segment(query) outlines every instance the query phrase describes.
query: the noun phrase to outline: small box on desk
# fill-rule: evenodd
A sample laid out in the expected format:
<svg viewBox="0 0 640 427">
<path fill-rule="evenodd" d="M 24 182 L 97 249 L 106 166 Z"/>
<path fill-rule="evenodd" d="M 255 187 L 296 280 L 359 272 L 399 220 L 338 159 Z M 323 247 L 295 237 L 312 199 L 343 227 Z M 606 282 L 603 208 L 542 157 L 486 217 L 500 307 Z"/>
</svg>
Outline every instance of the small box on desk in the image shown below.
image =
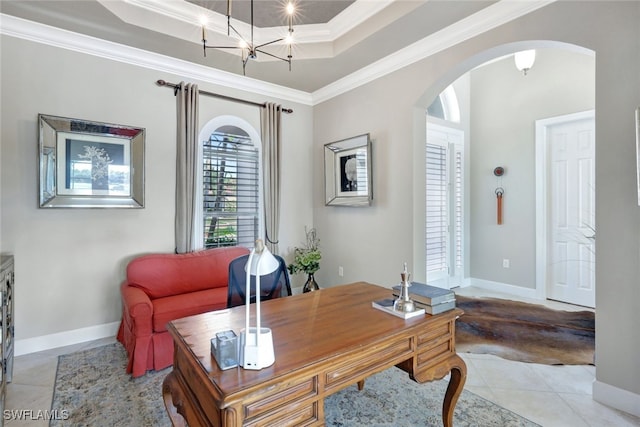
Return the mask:
<svg viewBox="0 0 640 427">
<path fill-rule="evenodd" d="M 215 338 L 211 339 L 211 354 L 213 355 L 221 370 L 229 369 L 238 366 L 238 341 L 237 336 L 231 329 L 226 331 L 218 332 Z"/>
</svg>

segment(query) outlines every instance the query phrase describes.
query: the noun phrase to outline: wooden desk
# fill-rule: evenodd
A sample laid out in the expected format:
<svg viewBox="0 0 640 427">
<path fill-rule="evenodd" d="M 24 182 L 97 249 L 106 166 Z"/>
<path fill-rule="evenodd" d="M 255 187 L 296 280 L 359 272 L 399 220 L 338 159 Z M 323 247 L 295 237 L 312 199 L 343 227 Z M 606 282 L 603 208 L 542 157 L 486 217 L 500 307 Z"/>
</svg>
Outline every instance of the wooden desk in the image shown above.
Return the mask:
<svg viewBox="0 0 640 427">
<path fill-rule="evenodd" d="M 461 392 L 466 378 L 466 365 L 455 352 L 455 320 L 463 311 L 456 309 L 435 316 L 427 315 L 405 320 L 374 309 L 370 302 L 392 296 L 390 289 L 361 282 L 264 302 L 261 306 L 263 327 L 272 328 L 276 361 L 272 366 L 256 371 L 237 368 L 221 371 L 210 352 L 210 339 L 219 331 L 233 329 L 238 335 L 244 326 L 245 307 L 241 307 L 193 316 L 170 322 L 168 329 L 174 340 L 174 369 L 163 382 L 163 397 L 174 426 L 205 426 L 246 426 L 324 425 L 324 397 L 353 384 L 361 385 L 368 376 L 396 365 L 408 372 L 410 377 L 418 382 L 440 379 L 452 372 L 443 405 L 443 421 L 445 426 L 452 426 L 454 407 Z"/>
</svg>

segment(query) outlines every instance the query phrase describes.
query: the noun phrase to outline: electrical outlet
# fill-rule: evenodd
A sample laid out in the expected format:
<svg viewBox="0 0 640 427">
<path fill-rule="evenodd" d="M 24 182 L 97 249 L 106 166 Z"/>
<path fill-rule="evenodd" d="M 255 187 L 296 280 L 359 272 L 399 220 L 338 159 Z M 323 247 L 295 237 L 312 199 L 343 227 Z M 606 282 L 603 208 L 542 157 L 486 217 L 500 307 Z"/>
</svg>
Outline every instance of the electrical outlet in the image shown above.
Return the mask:
<svg viewBox="0 0 640 427">
<path fill-rule="evenodd" d="M 508 259 L 503 259 L 503 268 L 508 269 L 506 268 L 510 268 L 510 260 Z"/>
<path fill-rule="evenodd" d="M 339 277 L 343 277 L 344 273 L 343 268 L 343 266 L 339 266 L 338 269 L 338 273 Z"/>
</svg>

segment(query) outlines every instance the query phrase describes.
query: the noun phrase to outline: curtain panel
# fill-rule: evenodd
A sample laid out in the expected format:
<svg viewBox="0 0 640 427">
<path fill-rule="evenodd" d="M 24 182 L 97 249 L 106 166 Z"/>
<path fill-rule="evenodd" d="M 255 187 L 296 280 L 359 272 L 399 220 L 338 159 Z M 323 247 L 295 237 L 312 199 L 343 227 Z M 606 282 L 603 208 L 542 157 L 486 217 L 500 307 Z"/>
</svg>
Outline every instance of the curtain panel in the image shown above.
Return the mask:
<svg viewBox="0 0 640 427">
<path fill-rule="evenodd" d="M 281 159 L 281 106 L 274 103 L 266 103 L 261 113 L 261 130 L 263 161 L 263 170 L 265 230 L 265 242 L 270 251 L 274 254 L 279 254 L 278 242 L 279 236 L 280 208 Z"/>
<path fill-rule="evenodd" d="M 193 252 L 196 247 L 196 237 L 194 233 L 194 221 L 196 205 L 198 156 L 198 139 L 199 125 L 198 121 L 199 95 L 198 85 L 181 82 L 176 89 L 177 111 L 177 145 L 176 168 L 176 201 L 175 224 L 175 235 L 176 253 Z"/>
</svg>

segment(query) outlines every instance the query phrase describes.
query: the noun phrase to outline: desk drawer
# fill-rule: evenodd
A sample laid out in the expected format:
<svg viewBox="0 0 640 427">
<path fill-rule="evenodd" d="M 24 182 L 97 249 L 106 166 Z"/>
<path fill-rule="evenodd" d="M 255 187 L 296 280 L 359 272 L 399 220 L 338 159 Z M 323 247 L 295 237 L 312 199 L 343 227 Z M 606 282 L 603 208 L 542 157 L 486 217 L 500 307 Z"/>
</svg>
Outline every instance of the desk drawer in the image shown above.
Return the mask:
<svg viewBox="0 0 640 427">
<path fill-rule="evenodd" d="M 362 350 L 348 359 L 348 361 L 326 370 L 324 376 L 325 386 L 324 391 L 328 392 L 344 383 L 352 383 L 375 371 L 377 367 L 392 366 L 411 356 L 412 352 L 412 338 L 405 336 L 388 342 L 383 342 L 377 345 Z"/>
<path fill-rule="evenodd" d="M 307 402 L 300 406 L 291 405 L 272 412 L 253 420 L 247 421 L 242 425 L 252 427 L 271 427 L 275 426 L 282 427 L 291 426 L 312 425 L 318 423 L 319 419 L 319 410 L 318 405 L 322 403 L 316 401 Z"/>
<path fill-rule="evenodd" d="M 295 379 L 290 382 L 278 383 L 272 385 L 258 390 L 247 398 L 243 406 L 244 415 L 244 419 L 254 418 L 262 415 L 270 411 L 277 409 L 282 413 L 282 407 L 289 402 L 298 402 L 314 396 L 318 396 L 318 385 L 317 376 L 304 379 Z M 289 409 L 283 412 L 289 412 Z"/>
<path fill-rule="evenodd" d="M 417 354 L 417 365 L 420 370 L 431 365 L 439 363 L 442 359 L 451 355 L 454 353 L 453 336 L 453 321 L 437 324 L 417 336 L 418 343 Z"/>
</svg>

